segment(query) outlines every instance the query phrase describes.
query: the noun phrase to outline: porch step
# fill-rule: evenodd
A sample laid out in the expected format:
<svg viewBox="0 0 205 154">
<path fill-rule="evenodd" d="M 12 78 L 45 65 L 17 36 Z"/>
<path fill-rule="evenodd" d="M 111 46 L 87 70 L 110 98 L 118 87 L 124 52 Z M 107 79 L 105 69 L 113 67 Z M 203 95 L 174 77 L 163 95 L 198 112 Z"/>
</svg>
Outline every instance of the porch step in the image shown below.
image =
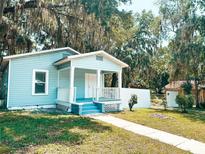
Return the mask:
<svg viewBox="0 0 205 154">
<path fill-rule="evenodd" d="M 89 114 L 100 113 L 100 111 L 98 107 L 93 103 L 87 103 L 89 104 L 84 104 L 82 107 L 82 115 Z"/>
<path fill-rule="evenodd" d="M 82 115 L 88 114 L 92 114 L 101 113 L 99 109 L 95 109 L 97 110 L 84 110 L 82 111 Z"/>
<path fill-rule="evenodd" d="M 94 103 L 93 102 L 89 102 L 89 103 L 80 104 L 76 103 L 75 104 L 71 104 L 71 109 L 72 113 L 80 115 L 92 114 L 101 113 L 101 111 L 99 107 Z"/>
<path fill-rule="evenodd" d="M 83 110 L 95 110 L 99 108 L 96 106 L 83 106 Z"/>
</svg>

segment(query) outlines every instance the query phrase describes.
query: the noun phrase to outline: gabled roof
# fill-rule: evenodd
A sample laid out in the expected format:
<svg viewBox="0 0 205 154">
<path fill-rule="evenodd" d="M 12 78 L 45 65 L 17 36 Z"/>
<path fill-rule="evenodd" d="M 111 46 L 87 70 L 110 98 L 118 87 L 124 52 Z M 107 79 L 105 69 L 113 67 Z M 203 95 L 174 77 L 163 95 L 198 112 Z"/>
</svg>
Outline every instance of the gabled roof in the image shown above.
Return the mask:
<svg viewBox="0 0 205 154">
<path fill-rule="evenodd" d="M 74 53 L 79 54 L 77 55 L 81 54 L 77 51 L 69 47 L 63 47 L 65 48 L 61 48 L 53 49 L 45 50 L 34 52 L 27 53 L 14 55 L 8 56 L 6 56 L 2 59 L 4 59 L 4 61 L 8 61 L 9 59 L 18 58 L 22 57 L 35 55 L 48 53 L 53 52 L 64 50 L 68 50 L 73 52 Z"/>
<path fill-rule="evenodd" d="M 124 68 L 125 67 L 129 67 L 129 65 L 116 58 L 102 50 L 98 51 L 82 54 L 78 55 L 67 56 L 67 58 L 64 58 L 54 63 L 55 66 L 56 64 L 56 66 L 70 61 L 74 59 L 81 58 L 94 55 L 101 55 L 109 59 L 115 63 L 116 63 L 122 67 Z"/>
<path fill-rule="evenodd" d="M 179 80 L 181 81 L 173 81 L 168 84 L 165 86 L 165 90 L 170 90 L 177 91 L 181 89 L 182 84 L 186 83 L 188 81 L 184 80 Z M 195 87 L 195 83 L 194 80 L 191 80 L 190 83 L 192 84 L 192 88 L 194 91 Z M 201 88 L 203 88 L 205 85 L 201 84 L 201 85 L 198 86 Z"/>
</svg>

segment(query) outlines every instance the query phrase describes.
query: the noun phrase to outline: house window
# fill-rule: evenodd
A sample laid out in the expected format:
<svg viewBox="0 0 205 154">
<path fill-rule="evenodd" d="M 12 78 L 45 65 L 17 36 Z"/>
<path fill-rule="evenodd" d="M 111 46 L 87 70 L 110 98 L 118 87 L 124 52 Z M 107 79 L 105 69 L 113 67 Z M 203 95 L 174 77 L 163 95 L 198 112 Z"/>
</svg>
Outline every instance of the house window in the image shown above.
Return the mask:
<svg viewBox="0 0 205 154">
<path fill-rule="evenodd" d="M 98 56 L 97 54 L 96 59 L 96 60 L 101 61 L 103 61 L 103 56 Z"/>
<path fill-rule="evenodd" d="M 33 70 L 33 75 L 32 90 L 32 95 L 48 95 L 48 70 Z"/>
</svg>

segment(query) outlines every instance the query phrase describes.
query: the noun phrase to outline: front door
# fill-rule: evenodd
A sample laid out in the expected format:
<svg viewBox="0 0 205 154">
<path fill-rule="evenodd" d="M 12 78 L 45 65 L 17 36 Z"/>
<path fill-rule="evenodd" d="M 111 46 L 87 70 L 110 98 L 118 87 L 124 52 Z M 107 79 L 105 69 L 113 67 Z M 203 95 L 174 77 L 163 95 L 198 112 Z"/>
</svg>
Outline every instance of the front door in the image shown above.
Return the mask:
<svg viewBox="0 0 205 154">
<path fill-rule="evenodd" d="M 92 98 L 96 96 L 96 84 L 97 86 L 96 82 L 97 84 L 96 79 L 96 74 L 94 74 L 86 73 L 85 76 L 85 97 L 88 98 Z"/>
</svg>

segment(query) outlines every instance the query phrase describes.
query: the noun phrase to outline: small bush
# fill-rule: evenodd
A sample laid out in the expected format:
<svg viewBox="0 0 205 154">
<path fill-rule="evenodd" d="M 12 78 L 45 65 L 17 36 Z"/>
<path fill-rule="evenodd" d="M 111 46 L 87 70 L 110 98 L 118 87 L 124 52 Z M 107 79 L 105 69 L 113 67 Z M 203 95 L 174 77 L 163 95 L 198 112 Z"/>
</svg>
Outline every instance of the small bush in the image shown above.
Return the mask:
<svg viewBox="0 0 205 154">
<path fill-rule="evenodd" d="M 194 103 L 194 97 L 191 95 L 179 95 L 181 94 L 177 95 L 176 100 L 176 102 L 182 110 L 182 112 L 187 112 L 186 109 L 188 108 L 192 108 Z"/>
<path fill-rule="evenodd" d="M 192 108 L 194 104 L 194 99 L 193 95 L 189 95 L 185 96 L 187 97 L 187 102 L 188 100 L 187 104 L 187 108 Z"/>
<path fill-rule="evenodd" d="M 186 95 L 190 95 L 192 92 L 192 84 L 190 82 L 186 82 L 182 84 L 181 87 L 183 90 L 185 94 Z"/>
<path fill-rule="evenodd" d="M 133 106 L 138 103 L 138 99 L 137 95 L 133 94 L 135 95 L 132 95 L 130 100 L 129 101 L 129 105 L 128 103 L 130 111 L 132 111 Z"/>
<path fill-rule="evenodd" d="M 182 110 L 182 112 L 186 112 L 186 110 L 187 104 L 185 103 L 187 103 L 186 98 L 185 96 L 181 95 L 177 95 L 176 100 L 176 102 Z"/>
<path fill-rule="evenodd" d="M 162 105 L 164 106 L 164 110 L 167 110 L 167 103 L 166 99 L 163 99 Z"/>
</svg>

